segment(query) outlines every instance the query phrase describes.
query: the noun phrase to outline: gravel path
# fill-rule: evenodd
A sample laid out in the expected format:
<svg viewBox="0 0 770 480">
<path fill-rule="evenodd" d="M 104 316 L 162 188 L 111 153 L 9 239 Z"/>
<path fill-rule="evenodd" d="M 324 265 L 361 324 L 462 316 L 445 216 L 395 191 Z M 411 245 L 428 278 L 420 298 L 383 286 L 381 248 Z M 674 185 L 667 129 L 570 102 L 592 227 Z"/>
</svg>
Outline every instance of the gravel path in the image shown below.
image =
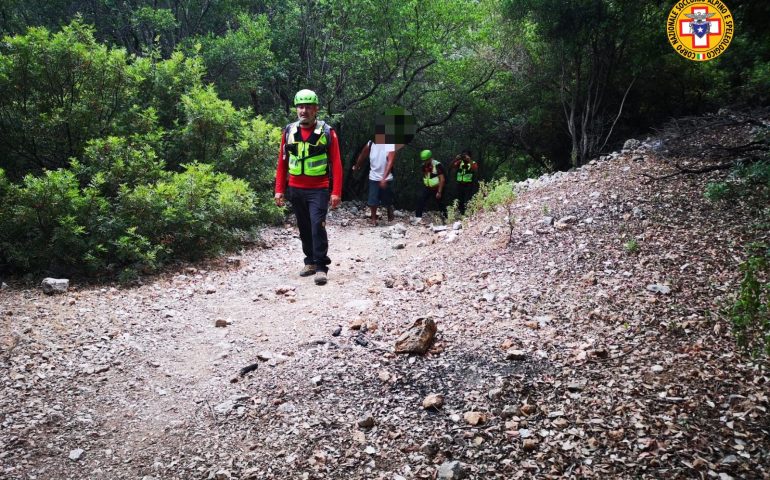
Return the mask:
<svg viewBox="0 0 770 480">
<path fill-rule="evenodd" d="M 696 478 L 770 478 L 769 380 L 765 368 L 736 351 L 727 323 L 718 313 L 740 280 L 741 244 L 763 239 L 768 233 L 751 229 L 762 210 L 739 201 L 716 207 L 701 197 L 706 183 L 723 178 L 723 172 L 662 182 L 643 182 L 642 173 L 665 174 L 669 166 L 642 144 L 638 149 L 534 182 L 511 207 L 467 220 L 461 230 L 437 232 L 427 226 L 366 226 L 364 211 L 349 204 L 329 218 L 331 270 L 326 287 L 296 275 L 301 267 L 300 245 L 291 226 L 265 231 L 266 248 L 248 250 L 236 258 L 180 268 L 147 280 L 142 287 L 72 286 L 66 294 L 46 296 L 38 289 L 11 288 L 0 291 L 0 384 L 0 477 L 12 479 L 327 479 Z M 426 355 L 395 355 L 393 343 L 417 317 L 432 317 L 439 327 L 436 341 Z M 424 409 L 423 402 L 431 394 L 443 396 L 443 406 Z M 257 367 L 241 377 L 238 370 L 250 365 Z"/>
</svg>

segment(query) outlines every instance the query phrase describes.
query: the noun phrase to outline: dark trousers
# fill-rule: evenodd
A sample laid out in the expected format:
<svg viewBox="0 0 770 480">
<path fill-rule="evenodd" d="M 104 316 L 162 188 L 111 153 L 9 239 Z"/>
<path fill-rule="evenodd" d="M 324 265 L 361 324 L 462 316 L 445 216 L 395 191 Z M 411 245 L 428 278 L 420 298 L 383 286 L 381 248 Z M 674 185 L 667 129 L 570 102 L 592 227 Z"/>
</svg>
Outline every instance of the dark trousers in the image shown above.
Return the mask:
<svg viewBox="0 0 770 480">
<path fill-rule="evenodd" d="M 432 198 L 435 199 L 436 194 L 437 190 L 426 188 L 428 187 L 423 187 L 421 194 L 419 198 L 415 215 L 416 217 L 421 218 L 428 200 Z M 436 200 L 439 209 L 445 218 L 447 214 L 447 210 L 442 196 L 441 199 Z"/>
<path fill-rule="evenodd" d="M 327 255 L 328 249 L 328 242 L 325 224 L 329 201 L 330 193 L 328 189 L 303 189 L 290 187 L 288 192 L 297 220 L 304 256 L 304 265 L 315 265 L 317 270 L 326 272 L 331 261 Z"/>
<path fill-rule="evenodd" d="M 458 200 L 460 213 L 464 216 L 465 212 L 467 203 L 473 195 L 473 182 L 463 183 L 458 182 L 457 184 Z"/>
</svg>

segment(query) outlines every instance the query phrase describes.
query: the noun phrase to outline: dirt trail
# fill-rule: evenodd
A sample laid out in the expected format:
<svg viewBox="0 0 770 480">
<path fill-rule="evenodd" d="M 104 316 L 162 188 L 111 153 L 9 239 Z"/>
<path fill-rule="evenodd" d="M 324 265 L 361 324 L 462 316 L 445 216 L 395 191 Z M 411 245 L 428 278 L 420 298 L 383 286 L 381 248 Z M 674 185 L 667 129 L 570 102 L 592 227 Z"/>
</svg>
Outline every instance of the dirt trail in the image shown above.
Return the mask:
<svg viewBox="0 0 770 480">
<path fill-rule="evenodd" d="M 20 447 L 28 459 L 6 465 L 7 478 L 52 478 L 76 478 L 84 473 L 80 463 L 67 459 L 69 452 L 81 448 L 93 438 L 101 440 L 87 454 L 92 465 L 103 465 L 92 472 L 96 476 L 107 475 L 118 456 L 127 464 L 146 447 L 167 441 L 170 430 L 206 430 L 217 404 L 244 391 L 230 381 L 242 367 L 257 362 L 257 351 L 289 356 L 320 339 L 328 339 L 332 330 L 378 304 L 383 271 L 399 271 L 399 265 L 411 257 L 410 251 L 392 249 L 393 241 L 380 235 L 386 226 L 373 228 L 343 212 L 333 212 L 329 218 L 330 256 L 332 260 L 328 284 L 323 287 L 297 275 L 302 265 L 301 245 L 294 228 L 277 228 L 264 232 L 273 247 L 245 251 L 237 267 L 221 263 L 208 271 L 192 267 L 156 277 L 139 288 L 74 287 L 66 296 L 46 296 L 37 290 L 1 292 L 0 299 L 3 314 L 2 337 L 8 345 L 18 341 L 26 346 L 24 358 L 13 358 L 11 368 L 25 362 L 19 372 L 6 377 L 5 387 L 18 390 L 16 398 L 4 394 L 4 426 L 19 435 L 5 436 L 5 456 Z M 83 427 L 81 434 L 54 435 L 55 440 L 43 445 L 31 440 L 33 431 L 47 430 L 49 434 L 74 428 Z M 40 400 L 59 390 L 53 405 Z M 288 295 L 274 293 L 280 285 L 294 290 Z M 217 318 L 232 323 L 225 328 L 215 328 Z M 412 237 L 422 232 L 412 229 Z"/>
</svg>

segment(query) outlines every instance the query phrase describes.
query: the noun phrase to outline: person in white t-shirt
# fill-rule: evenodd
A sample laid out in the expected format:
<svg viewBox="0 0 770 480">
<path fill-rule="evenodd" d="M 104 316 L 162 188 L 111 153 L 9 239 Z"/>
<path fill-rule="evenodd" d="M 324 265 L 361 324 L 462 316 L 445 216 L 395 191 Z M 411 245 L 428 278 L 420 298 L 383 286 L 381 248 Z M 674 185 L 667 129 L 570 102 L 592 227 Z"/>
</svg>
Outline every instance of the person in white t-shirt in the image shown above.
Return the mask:
<svg viewBox="0 0 770 480">
<path fill-rule="evenodd" d="M 396 153 L 403 145 L 389 144 L 384 143 L 386 135 L 378 133 L 375 137 L 375 142 L 369 141 L 358 156 L 356 163 L 353 167 L 354 172 L 361 169 L 366 158 L 368 158 L 370 166 L 368 192 L 368 205 L 371 211 L 370 224 L 377 226 L 377 209 L 381 206 L 387 208 L 387 221 L 392 221 L 394 217 L 394 209 L 393 176 L 392 172 Z"/>
</svg>

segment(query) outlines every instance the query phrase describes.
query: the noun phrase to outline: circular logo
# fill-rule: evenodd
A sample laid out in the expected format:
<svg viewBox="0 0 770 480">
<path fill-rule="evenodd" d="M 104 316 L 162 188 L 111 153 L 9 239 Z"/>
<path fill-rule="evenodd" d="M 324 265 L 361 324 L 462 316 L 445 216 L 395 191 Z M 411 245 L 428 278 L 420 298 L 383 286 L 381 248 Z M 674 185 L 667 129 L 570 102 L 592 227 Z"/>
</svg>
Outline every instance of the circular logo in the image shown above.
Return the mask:
<svg viewBox="0 0 770 480">
<path fill-rule="evenodd" d="M 731 42 L 734 32 L 734 19 L 726 5 L 721 0 L 683 0 L 676 3 L 669 13 L 666 28 L 668 39 L 672 46 L 681 56 L 694 61 L 707 61 L 712 60 L 724 52 Z"/>
</svg>

